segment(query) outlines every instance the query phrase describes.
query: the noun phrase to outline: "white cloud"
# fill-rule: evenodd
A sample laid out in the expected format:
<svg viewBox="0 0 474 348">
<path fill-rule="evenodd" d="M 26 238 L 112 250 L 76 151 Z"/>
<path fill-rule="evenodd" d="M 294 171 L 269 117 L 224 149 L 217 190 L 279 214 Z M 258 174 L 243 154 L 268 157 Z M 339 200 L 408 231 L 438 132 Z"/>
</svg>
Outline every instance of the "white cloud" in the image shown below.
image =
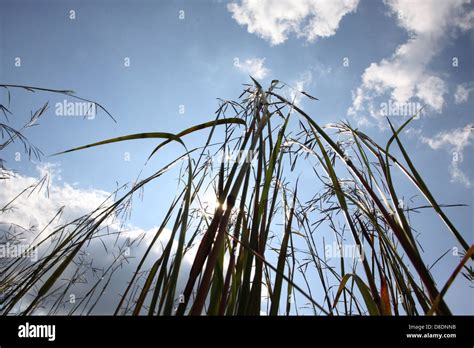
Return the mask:
<svg viewBox="0 0 474 348">
<path fill-rule="evenodd" d="M 6 232 L 15 233 L 21 240 L 21 244 L 26 245 L 34 244 L 44 238 L 39 238 L 33 241 L 44 228 L 43 237 L 44 237 L 56 228 L 83 216 L 94 210 L 103 204 L 107 206 L 113 202 L 109 199 L 110 193 L 102 190 L 94 189 L 81 189 L 60 181 L 59 173 L 60 169 L 56 164 L 45 163 L 37 166 L 39 177 L 17 174 L 10 172 L 9 179 L 0 181 L 0 209 L 7 207 L 6 211 L 0 212 L 0 229 L 2 238 Z M 117 295 L 121 294 L 134 271 L 139 261 L 156 233 L 157 228 L 145 229 L 125 223 L 120 218 L 109 218 L 104 223 L 108 228 L 95 233 L 101 238 L 93 239 L 83 247 L 82 257 L 87 257 L 86 261 L 88 271 L 83 275 L 87 282 L 77 282 L 69 290 L 79 299 L 87 293 L 97 280 L 97 273 L 92 272 L 92 264 L 95 270 L 105 270 L 117 258 L 120 248 L 126 245 L 130 245 L 130 257 L 116 272 L 106 291 L 111 294 L 102 297 L 93 313 L 98 314 L 112 314 L 117 304 Z M 161 253 L 171 236 L 171 231 L 165 227 L 158 240 L 142 269 L 149 269 L 151 264 Z M 183 290 L 195 252 L 193 247 L 185 256 L 181 267 L 176 296 Z M 74 267 L 69 267 L 63 274 L 57 285 L 62 282 L 68 282 L 73 277 Z M 44 255 L 54 243 L 50 240 L 39 248 L 38 253 L 39 258 Z M 74 306 L 68 303 L 58 314 L 66 314 Z M 26 297 L 20 307 L 15 308 L 19 311 L 24 310 L 30 301 Z M 46 178 L 41 188 L 32 189 L 44 175 Z M 27 187 L 31 187 L 11 204 L 7 204 Z M 50 221 L 63 206 L 63 212 L 49 225 Z M 26 229 L 19 228 L 10 229 L 11 226 L 20 226 Z M 103 283 L 107 281 L 108 275 L 103 278 Z M 175 240 L 172 251 L 177 247 Z M 34 313 L 39 314 L 41 310 Z"/>
<path fill-rule="evenodd" d="M 472 183 L 468 176 L 460 169 L 458 164 L 453 162 L 450 167 L 451 179 L 452 182 L 458 182 L 469 188 L 472 186 Z"/>
<path fill-rule="evenodd" d="M 233 2 L 228 5 L 228 10 L 232 13 L 232 17 L 242 26 L 247 26 L 248 33 L 253 33 L 270 42 L 271 45 L 277 45 L 286 41 L 290 33 L 295 33 L 297 37 L 302 37 L 311 43 L 319 37 L 329 37 L 334 35 L 343 16 L 356 10 L 359 0 L 263 0 L 243 0 L 240 2 Z"/>
<path fill-rule="evenodd" d="M 60 168 L 57 164 L 46 163 L 37 165 L 38 176 L 21 175 L 9 172 L 9 180 L 0 180 L 0 210 L 26 188 L 36 184 L 45 175 L 47 179 L 40 191 L 38 186 L 32 193 L 30 188 L 22 195 L 5 211 L 0 211 L 0 237 L 13 224 L 26 227 L 35 226 L 20 243 L 28 246 L 44 227 L 45 235 L 62 225 L 90 213 L 105 202 L 107 207 L 113 201 L 109 199 L 110 193 L 102 190 L 76 188 L 61 181 L 59 176 Z M 135 271 L 138 264 L 156 233 L 158 228 L 145 229 L 127 224 L 118 217 L 107 219 L 104 224 L 109 228 L 100 231 L 101 238 L 92 238 L 82 249 L 81 258 L 86 270 L 81 277 L 84 281 L 71 283 L 69 293 L 76 297 L 77 302 L 87 294 L 96 281 L 101 281 L 100 289 L 108 280 L 109 274 L 105 275 L 101 272 L 109 267 L 117 258 L 121 246 L 130 245 L 130 256 L 126 262 L 120 262 L 107 287 L 106 293 L 101 298 L 91 314 L 111 315 L 117 306 L 119 299 Z M 201 238 L 197 237 L 182 259 L 175 294 L 176 299 L 184 290 L 192 264 Z M 171 231 L 165 227 L 142 267 L 142 275 L 146 273 L 161 254 L 171 237 Z M 72 266 L 66 269 L 55 286 L 68 285 L 73 277 L 76 268 Z M 27 309 L 32 297 L 26 295 L 21 303 L 12 310 L 15 314 Z M 66 302 L 56 314 L 66 315 L 76 305 Z M 45 243 L 38 252 L 40 258 L 56 243 Z M 35 310 L 34 314 L 48 314 L 49 308 L 53 301 L 49 301 L 44 307 Z M 63 213 L 52 223 L 48 226 L 49 222 L 63 205 Z M 176 250 L 178 242 L 174 238 L 171 251 L 172 256 Z M 224 275 L 227 270 L 228 254 L 224 258 Z M 93 299 L 89 305 L 100 295 L 96 292 L 91 295 Z M 144 279 L 139 276 L 135 284 L 142 284 Z M 85 307 L 80 307 L 74 314 L 80 314 Z M 37 290 L 31 290 L 31 295 Z"/>
<path fill-rule="evenodd" d="M 45 177 L 44 183 L 40 191 L 40 186 L 33 192 L 28 192 L 17 199 L 10 205 L 8 210 L 1 215 L 2 222 L 14 223 L 20 226 L 36 226 L 36 230 L 42 230 L 49 222 L 60 208 L 64 206 L 60 219 L 55 223 L 66 223 L 78 218 L 90 212 L 98 207 L 105 202 L 110 193 L 95 189 L 77 189 L 67 183 L 59 184 L 56 182 L 61 180 L 60 174 L 60 169 L 54 164 L 46 163 L 37 165 L 38 177 L 26 176 L 12 173 L 12 177 L 7 180 L 2 180 L 0 194 L 0 207 L 2 207 L 16 196 L 27 187 L 36 185 L 39 179 Z"/>
<path fill-rule="evenodd" d="M 249 58 L 251 59 L 247 59 L 243 62 L 244 63 L 240 62 L 236 66 L 239 70 L 257 79 L 262 79 L 266 77 L 270 70 L 264 66 L 265 58 Z"/>
<path fill-rule="evenodd" d="M 292 87 L 293 88 L 290 93 L 290 101 L 294 101 L 292 102 L 297 105 L 300 104 L 300 103 L 303 96 L 302 91 L 308 92 L 305 89 L 308 85 L 312 83 L 313 79 L 313 75 L 312 75 L 311 71 L 307 71 L 300 75 L 300 78 L 293 82 Z"/>
<path fill-rule="evenodd" d="M 417 89 L 416 96 L 434 109 L 439 112 L 442 110 L 444 103 L 444 95 L 447 91 L 445 84 L 443 80 L 436 76 L 426 76 L 418 82 L 416 87 Z"/>
<path fill-rule="evenodd" d="M 472 137 L 472 133 L 467 126 L 466 129 L 460 128 L 449 131 L 444 131 L 437 134 L 432 138 L 422 137 L 423 142 L 429 145 L 431 148 L 436 150 L 447 146 L 455 150 L 453 151 L 462 152 L 465 147 L 470 144 L 470 141 Z"/>
<path fill-rule="evenodd" d="M 449 168 L 451 176 L 451 181 L 461 183 L 467 187 L 471 187 L 472 183 L 468 176 L 460 169 L 460 165 L 463 161 L 464 148 L 470 145 L 473 138 L 473 130 L 472 126 L 467 126 L 464 128 L 460 128 L 449 131 L 444 131 L 437 134 L 432 138 L 421 136 L 421 141 L 429 145 L 433 150 L 444 149 L 449 151 L 452 156 L 452 161 Z"/>
<path fill-rule="evenodd" d="M 389 9 L 391 14 L 398 16 L 398 24 L 408 32 L 409 37 L 406 43 L 400 45 L 392 56 L 377 63 L 372 63 L 364 72 L 362 76 L 362 83 L 353 94 L 353 105 L 348 109 L 348 114 L 355 117 L 360 124 L 368 125 L 374 121 L 380 125 L 382 120 L 375 104 L 376 99 L 387 95 L 397 103 L 407 103 L 410 99 L 415 97 L 435 111 L 441 112 L 444 105 L 444 95 L 448 92 L 445 82 L 438 76 L 429 71 L 428 66 L 433 59 L 444 47 L 449 36 L 455 36 L 457 32 L 471 29 L 473 25 L 471 19 L 474 11 L 466 11 L 464 6 L 470 0 L 454 1 L 434 0 L 424 1 L 396 0 L 389 0 L 385 2 Z"/>
<path fill-rule="evenodd" d="M 460 104 L 466 102 L 469 98 L 470 93 L 474 90 L 474 87 L 469 87 L 465 84 L 461 84 L 457 86 L 454 96 L 456 105 L 457 104 Z"/>
</svg>

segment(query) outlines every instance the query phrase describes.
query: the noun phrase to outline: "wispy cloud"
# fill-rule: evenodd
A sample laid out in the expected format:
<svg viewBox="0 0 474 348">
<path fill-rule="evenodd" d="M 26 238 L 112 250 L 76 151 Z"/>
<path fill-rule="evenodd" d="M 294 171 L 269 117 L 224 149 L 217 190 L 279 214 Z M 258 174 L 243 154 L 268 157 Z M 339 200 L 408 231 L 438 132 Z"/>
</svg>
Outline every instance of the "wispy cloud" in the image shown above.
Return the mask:
<svg viewBox="0 0 474 348">
<path fill-rule="evenodd" d="M 341 20 L 343 16 L 356 10 L 359 0 L 268 0 L 264 1 L 258 0 L 243 0 L 239 2 L 234 2 L 228 5 L 228 9 L 232 14 L 233 18 L 242 26 L 247 26 L 248 33 L 253 33 L 270 42 L 271 45 L 277 45 L 281 44 L 287 40 L 289 34 L 293 33 L 298 37 L 302 37 L 311 42 L 315 40 L 319 37 L 329 37 L 335 34 Z"/>
<path fill-rule="evenodd" d="M 472 183 L 469 177 L 460 169 L 460 165 L 463 161 L 464 153 L 464 149 L 468 146 L 472 144 L 473 134 L 474 128 L 470 125 L 463 128 L 459 128 L 448 131 L 444 131 L 437 134 L 431 138 L 423 136 L 420 138 L 422 142 L 429 145 L 433 150 L 443 149 L 447 150 L 452 156 L 452 160 L 449 169 L 451 176 L 451 181 L 461 183 L 467 187 L 471 187 Z"/>
<path fill-rule="evenodd" d="M 312 83 L 313 79 L 313 75 L 311 71 L 307 71 L 303 73 L 302 73 L 298 79 L 293 82 L 292 87 L 290 98 L 294 103 L 295 104 L 300 104 L 300 102 L 303 96 L 302 91 L 306 92 L 308 92 L 304 90 Z"/>
<path fill-rule="evenodd" d="M 258 79 L 262 79 L 266 77 L 270 71 L 269 69 L 265 67 L 264 62 L 265 64 L 265 58 L 249 58 L 251 59 L 247 59 L 243 62 L 239 62 L 236 66 L 239 70 L 246 74 L 250 75 L 255 78 Z"/>
<path fill-rule="evenodd" d="M 374 105 L 377 98 L 390 96 L 396 103 L 406 103 L 412 98 L 416 98 L 437 112 L 441 112 L 445 103 L 444 97 L 447 92 L 446 84 L 441 77 L 436 75 L 428 69 L 430 63 L 440 52 L 449 41 L 447 37 L 462 31 L 472 29 L 473 25 L 472 19 L 474 11 L 468 11 L 465 6 L 469 1 L 454 1 L 434 0 L 413 2 L 408 0 L 388 0 L 386 3 L 391 14 L 398 18 L 398 24 L 408 32 L 409 38 L 407 42 L 399 46 L 394 54 L 389 58 L 384 59 L 378 63 L 372 63 L 364 72 L 362 76 L 362 83 L 353 94 L 353 105 L 348 109 L 348 114 L 355 117 L 359 124 L 374 124 L 382 125 L 379 109 Z"/>
</svg>

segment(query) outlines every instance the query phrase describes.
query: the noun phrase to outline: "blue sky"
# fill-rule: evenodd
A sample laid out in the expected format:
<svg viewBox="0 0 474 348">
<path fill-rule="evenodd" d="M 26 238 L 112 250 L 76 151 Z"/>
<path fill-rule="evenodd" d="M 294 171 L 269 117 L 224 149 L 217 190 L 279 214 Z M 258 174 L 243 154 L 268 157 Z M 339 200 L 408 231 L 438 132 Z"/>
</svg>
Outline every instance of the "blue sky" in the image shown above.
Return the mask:
<svg viewBox="0 0 474 348">
<path fill-rule="evenodd" d="M 320 98 L 319 103 L 301 99 L 300 104 L 320 124 L 347 120 L 381 142 L 389 138 L 387 124 L 380 112 L 382 103 L 419 103 L 426 106 L 419 120 L 415 120 L 403 139 L 417 167 L 438 200 L 445 204 L 464 203 L 471 206 L 447 211 L 470 244 L 473 240 L 473 183 L 472 132 L 465 128 L 473 124 L 474 60 L 473 4 L 469 1 L 282 1 L 256 3 L 252 1 L 51 1 L 1 0 L 0 5 L 0 79 L 1 83 L 74 90 L 77 95 L 100 102 L 117 120 L 116 124 L 101 111 L 92 121 L 77 117 L 57 117 L 54 105 L 66 98 L 61 96 L 12 90 L 11 125 L 19 126 L 25 122 L 30 112 L 49 100 L 50 107 L 38 126 L 28 130 L 27 137 L 47 155 L 92 142 L 121 135 L 147 131 L 177 132 L 189 126 L 211 120 L 218 105 L 216 98 L 236 99 L 251 74 L 266 86 L 275 78 Z M 135 180 L 156 141 L 148 140 L 120 144 L 54 157 L 44 157 L 43 161 L 55 164 L 55 172 L 60 171 L 60 185 L 70 184 L 78 190 L 111 192 L 117 185 Z M 145 230 L 154 227 L 159 220 L 150 212 L 161 209 L 160 203 L 174 195 L 176 186 L 170 177 L 169 184 L 147 188 L 144 199 L 134 211 L 131 222 Z M 428 263 L 455 244 L 454 240 L 434 217 L 428 214 L 416 218 L 426 251 Z M 448 294 L 448 302 L 457 313 L 474 313 L 473 293 L 466 281 L 460 278 Z M 37 177 L 37 164 L 26 159 L 15 161 L 15 154 L 21 147 L 12 146 L 2 155 L 8 166 L 24 176 Z M 180 147 L 171 147 L 146 167 L 144 175 L 173 159 Z M 445 280 L 458 260 L 455 256 L 449 256 L 433 270 L 438 279 Z M 190 147 L 202 141 L 202 136 L 191 136 L 185 140 Z M 399 124 L 407 117 L 399 116 L 394 121 Z"/>
</svg>

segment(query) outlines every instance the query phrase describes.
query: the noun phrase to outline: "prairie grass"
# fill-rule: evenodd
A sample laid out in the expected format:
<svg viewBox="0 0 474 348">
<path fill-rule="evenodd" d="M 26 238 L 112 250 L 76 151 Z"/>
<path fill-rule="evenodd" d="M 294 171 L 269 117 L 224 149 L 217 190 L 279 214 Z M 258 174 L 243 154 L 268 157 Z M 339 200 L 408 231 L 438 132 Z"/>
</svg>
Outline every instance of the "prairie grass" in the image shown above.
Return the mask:
<svg viewBox="0 0 474 348">
<path fill-rule="evenodd" d="M 35 244 L 51 243 L 50 250 L 32 265 L 16 259 L 0 267 L 1 290 L 4 294 L 2 314 L 10 314 L 23 301 L 29 301 L 20 314 L 29 315 L 46 306 L 53 315 L 67 299 L 69 288 L 74 282 L 72 278 L 66 284 L 62 281 L 66 270 L 76 275 L 85 245 L 95 238 L 99 238 L 105 221 L 125 211 L 132 196 L 167 172 L 174 172 L 180 183 L 175 199 L 162 206 L 164 217 L 144 253 L 138 261 L 110 315 L 279 315 L 298 314 L 303 307 L 315 315 L 450 315 L 451 311 L 443 297 L 459 273 L 471 280 L 474 249 L 444 212 L 448 208 L 460 208 L 461 204 L 447 206 L 439 204 L 426 185 L 401 140 L 402 131 L 416 115 L 396 129 L 387 118 L 392 134 L 385 144 L 379 144 L 346 121 L 323 126 L 284 96 L 283 90 L 290 87 L 274 79 L 266 91 L 254 78 L 236 101 L 221 100 L 214 119 L 174 134 L 162 132 L 148 132 L 123 136 L 67 150 L 61 154 L 119 142 L 152 138 L 160 143 L 150 151 L 149 163 L 173 142 L 181 146 L 182 152 L 171 162 L 135 184 L 122 195 L 118 191 L 112 204 L 105 204 L 86 216 L 55 229 Z M 462 251 L 460 260 L 446 284 L 438 284 L 427 267 L 410 219 L 410 212 L 434 210 L 444 227 Z M 103 294 L 111 277 L 125 259 L 122 255 L 116 255 L 115 260 L 106 270 L 107 277 L 91 284 L 84 298 L 66 314 L 90 313 Z M 360 254 L 350 262 L 341 257 L 335 265 L 326 255 L 320 236 L 332 234 L 339 250 L 347 245 L 356 247 Z M 399 204 L 399 182 L 394 181 L 396 170 L 427 203 L 419 207 L 405 207 Z M 186 144 L 186 136 L 197 132 L 208 135 L 201 146 L 189 149 Z M 183 272 L 183 258 L 192 256 L 192 264 L 182 290 L 178 284 Z M 58 91 L 23 86 L 1 85 L 8 90 L 19 88 L 72 95 L 71 91 Z M 166 228 L 171 232 L 158 257 L 151 251 L 159 247 L 160 237 Z M 298 170 L 313 175 L 314 185 L 300 184 Z M 241 153 L 240 160 L 214 160 L 224 153 Z M 2 131 L 10 135 L 1 150 L 15 137 L 23 139 L 2 123 Z M 216 203 L 204 207 L 205 196 L 215 197 Z M 304 92 L 298 92 L 316 103 L 318 99 Z M 402 156 L 395 158 L 395 148 Z"/>
</svg>

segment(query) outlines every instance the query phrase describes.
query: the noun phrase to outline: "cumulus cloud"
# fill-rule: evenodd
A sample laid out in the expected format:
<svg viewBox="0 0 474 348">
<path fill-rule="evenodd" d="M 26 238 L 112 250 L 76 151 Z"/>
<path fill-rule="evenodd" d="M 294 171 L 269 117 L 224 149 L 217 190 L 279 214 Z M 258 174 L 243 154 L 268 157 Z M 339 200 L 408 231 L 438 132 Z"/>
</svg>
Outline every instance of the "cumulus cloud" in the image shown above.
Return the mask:
<svg viewBox="0 0 474 348">
<path fill-rule="evenodd" d="M 387 0 L 386 4 L 390 13 L 398 18 L 398 25 L 408 32 L 408 41 L 399 46 L 391 57 L 383 59 L 378 63 L 371 63 L 362 76 L 362 83 L 353 94 L 353 105 L 348 109 L 348 114 L 355 117 L 359 123 L 366 125 L 376 123 L 383 125 L 380 112 L 375 103 L 378 98 L 388 96 L 397 103 L 408 103 L 412 98 L 416 98 L 437 112 L 441 112 L 445 103 L 444 97 L 447 92 L 447 85 L 440 76 L 436 76 L 428 67 L 433 58 L 437 56 L 449 40 L 446 38 L 456 35 L 461 31 L 472 29 L 474 11 L 467 11 L 466 6 L 469 0 L 452 1 L 436 0 L 419 1 L 415 2 L 408 0 Z"/>
<path fill-rule="evenodd" d="M 36 230 L 41 230 L 48 225 L 50 221 L 58 210 L 64 206 L 60 219 L 56 222 L 63 223 L 69 222 L 82 216 L 90 212 L 98 207 L 107 200 L 110 194 L 106 191 L 94 189 L 78 189 L 71 185 L 66 183 L 61 183 L 60 169 L 57 165 L 49 163 L 44 163 L 37 166 L 38 177 L 28 176 L 11 173 L 9 180 L 2 180 L 0 194 L 0 207 L 4 206 L 8 203 L 15 197 L 28 187 L 34 188 L 39 180 L 43 179 L 43 184 L 16 199 L 1 216 L 2 223 L 8 222 L 21 226 L 36 226 Z"/>
<path fill-rule="evenodd" d="M 249 58 L 251 59 L 247 59 L 243 62 L 239 62 L 236 66 L 240 71 L 257 79 L 261 79 L 265 78 L 268 74 L 270 70 L 264 66 L 265 60 L 265 58 Z"/>
<path fill-rule="evenodd" d="M 468 176 L 461 170 L 460 165 L 463 161 L 464 149 L 472 144 L 474 126 L 467 126 L 465 127 L 441 132 L 430 138 L 423 136 L 420 138 L 422 142 L 428 145 L 435 150 L 444 149 L 450 152 L 452 156 L 452 161 L 449 167 L 451 177 L 451 181 L 463 184 L 468 188 L 472 186 L 472 183 Z"/>
<path fill-rule="evenodd" d="M 41 230 L 44 238 L 56 228 L 88 214 L 100 206 L 107 206 L 112 202 L 110 193 L 99 189 L 85 189 L 63 182 L 59 176 L 60 168 L 54 164 L 46 163 L 37 166 L 38 176 L 29 176 L 10 172 L 7 180 L 0 180 L 0 243 L 5 243 L 7 235 L 15 234 L 22 245 L 33 245 L 43 238 L 39 238 Z M 96 314 L 111 314 L 117 304 L 117 298 L 124 290 L 139 261 L 155 235 L 157 228 L 145 229 L 131 225 L 116 217 L 106 220 L 103 225 L 108 227 L 98 232 L 99 238 L 95 238 L 85 245 L 76 266 L 84 268 L 81 280 L 71 284 L 70 291 L 79 301 L 90 289 L 97 280 L 107 284 L 107 295 L 102 296 L 92 312 Z M 143 268 L 147 270 L 160 254 L 171 237 L 171 230 L 165 229 L 160 236 Z M 185 282 L 195 251 L 193 247 L 184 257 L 176 291 L 177 295 L 184 289 Z M 130 251 L 129 259 L 116 266 L 112 278 L 112 273 L 105 274 L 101 273 L 117 260 L 120 250 L 129 245 Z M 69 282 L 74 277 L 75 267 L 69 267 L 62 276 L 61 281 Z M 50 242 L 39 247 L 38 256 L 45 255 L 54 243 Z M 76 304 L 66 303 L 57 314 L 67 314 Z M 28 306 L 28 301 L 23 301 L 16 311 L 24 310 Z M 56 216 L 57 211 L 63 212 Z M 18 195 L 26 189 L 25 193 Z M 175 242 L 173 249 L 177 248 Z M 81 309 L 76 314 L 81 313 Z"/>
<path fill-rule="evenodd" d="M 286 41 L 289 34 L 293 33 L 298 37 L 302 37 L 311 43 L 319 37 L 329 37 L 335 34 L 341 20 L 348 13 L 355 12 L 359 0 L 244 0 L 240 2 L 233 2 L 228 5 L 228 10 L 232 13 L 232 17 L 242 26 L 247 26 L 248 33 L 253 33 L 270 42 L 271 45 L 277 45 Z"/>
<path fill-rule="evenodd" d="M 299 78 L 293 82 L 293 88 L 291 91 L 290 100 L 295 104 L 299 105 L 303 96 L 302 91 L 305 91 L 305 87 L 306 89 L 310 83 L 311 84 L 313 80 L 313 76 L 311 72 L 312 71 L 307 71 L 302 74 L 301 74 Z"/>
</svg>

